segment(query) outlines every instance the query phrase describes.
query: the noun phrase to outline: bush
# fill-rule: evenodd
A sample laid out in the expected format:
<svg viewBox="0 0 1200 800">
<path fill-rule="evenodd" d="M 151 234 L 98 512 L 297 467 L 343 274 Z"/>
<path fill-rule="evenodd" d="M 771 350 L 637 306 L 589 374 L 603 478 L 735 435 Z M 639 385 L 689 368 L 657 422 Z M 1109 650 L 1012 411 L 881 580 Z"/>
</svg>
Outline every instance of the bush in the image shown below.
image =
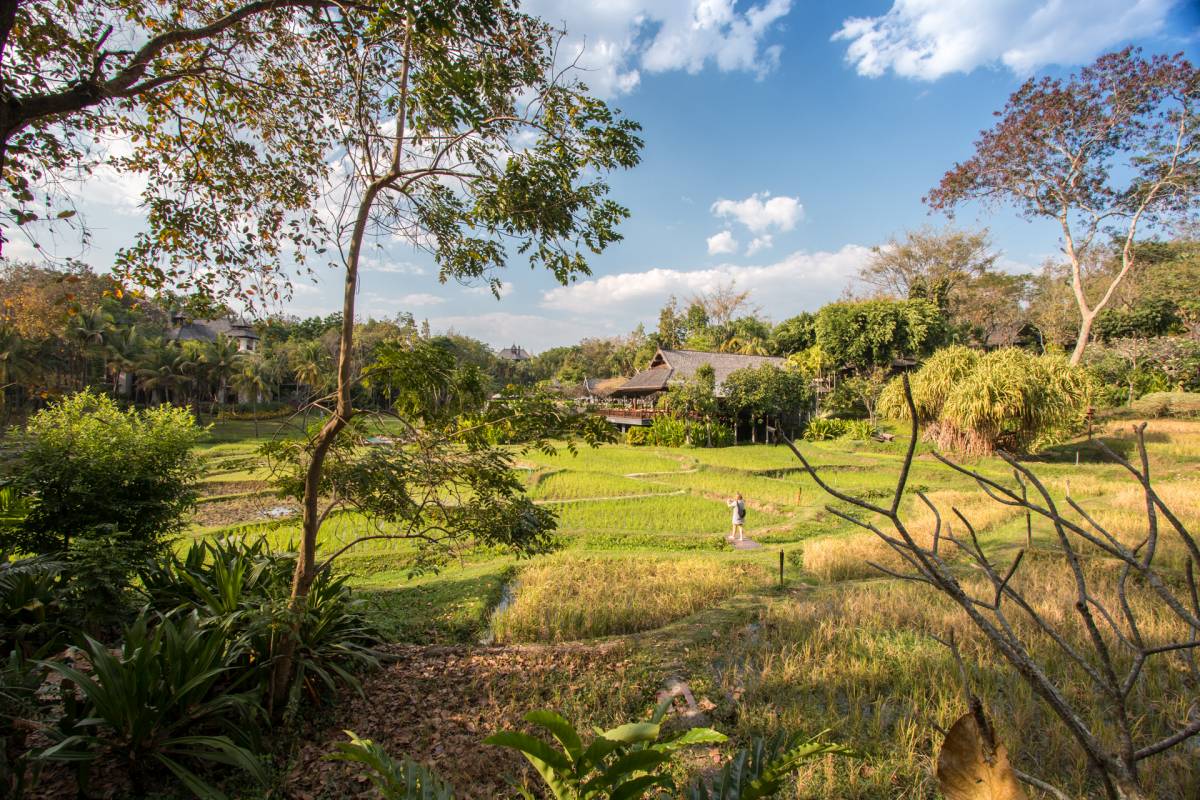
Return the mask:
<svg viewBox="0 0 1200 800">
<path fill-rule="evenodd" d="M 979 356 L 963 348 L 948 348 L 931 359 L 909 379 L 918 418 L 925 426 L 925 435 L 943 448 L 984 455 L 998 449 L 1021 453 L 1054 444 L 1080 428 L 1094 393 L 1093 383 L 1084 369 L 1071 366 L 1062 355 L 1035 355 L 1017 348 L 1003 348 Z M 880 411 L 890 417 L 903 420 L 909 416 L 900 378 L 890 383 L 880 400 Z"/>
<path fill-rule="evenodd" d="M 650 433 L 653 444 L 662 447 L 683 447 L 687 442 L 688 426 L 684 420 L 664 415 L 660 415 L 655 417 L 650 428 Z"/>
<path fill-rule="evenodd" d="M 875 429 L 868 420 L 849 420 L 844 423 L 842 437 L 853 440 L 868 440 L 876 433 Z"/>
<path fill-rule="evenodd" d="M 732 427 L 716 422 L 689 422 L 687 430 L 688 439 L 694 447 L 726 447 L 734 444 L 734 433 Z"/>
<path fill-rule="evenodd" d="M 90 763 L 110 752 L 125 763 L 135 796 L 145 796 L 151 768 L 165 768 L 198 797 L 213 797 L 216 791 L 190 769 L 193 762 L 203 761 L 241 768 L 263 783 L 267 779 L 261 763 L 245 745 L 247 727 L 259 714 L 256 691 L 238 679 L 234 665 L 241 655 L 239 644 L 218 629 L 204 626 L 196 614 L 154 621 L 145 615 L 124 631 L 122 649 L 116 653 L 90 637 L 80 644 L 92 668 L 88 674 L 56 662 L 47 666 L 82 691 L 85 700 L 78 718 L 68 725 L 65 737 L 39 755 L 41 760 Z"/>
<path fill-rule="evenodd" d="M 846 431 L 847 421 L 835 418 L 813 418 L 807 423 L 803 437 L 806 441 L 822 441 L 834 439 L 843 435 Z"/>
<path fill-rule="evenodd" d="M 249 541 L 231 536 L 224 539 L 195 541 L 183 556 L 158 560 L 143 572 L 142 585 L 153 607 L 168 613 L 196 613 L 204 626 L 219 628 L 227 637 L 241 641 L 244 649 L 237 666 L 253 674 L 253 680 L 265 692 L 274 676 L 272 667 L 279 643 L 279 629 L 289 622 L 287 606 L 297 554 L 272 551 L 266 538 Z M 365 603 L 352 594 L 347 577 L 324 570 L 319 574 L 310 591 L 299 628 L 291 702 L 293 706 L 303 690 L 316 700 L 334 692 L 344 685 L 358 686 L 352 670 L 377 663 L 372 648 L 379 638 L 367 619 Z"/>
<path fill-rule="evenodd" d="M 120 531 L 148 555 L 156 551 L 166 536 L 182 529 L 185 514 L 194 505 L 201 462 L 191 451 L 202 432 L 187 410 L 169 407 L 122 411 L 109 397 L 85 391 L 66 398 L 33 415 L 28 422 L 29 444 L 17 468 L 15 484 L 27 501 L 28 511 L 22 523 L 7 531 L 0 548 L 34 554 L 69 552 L 72 537 L 83 532 L 104 529 Z"/>
<path fill-rule="evenodd" d="M 648 427 L 631 427 L 627 430 L 625 435 L 626 443 L 631 446 L 646 446 L 652 444 L 652 432 Z"/>
</svg>

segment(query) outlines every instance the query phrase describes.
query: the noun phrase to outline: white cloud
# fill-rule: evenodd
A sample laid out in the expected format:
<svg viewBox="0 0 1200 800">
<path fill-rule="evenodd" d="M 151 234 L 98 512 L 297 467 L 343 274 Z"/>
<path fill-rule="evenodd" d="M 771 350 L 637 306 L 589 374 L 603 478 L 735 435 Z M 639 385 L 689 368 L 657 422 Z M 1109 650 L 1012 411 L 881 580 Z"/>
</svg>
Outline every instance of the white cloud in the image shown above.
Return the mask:
<svg viewBox="0 0 1200 800">
<path fill-rule="evenodd" d="M 764 43 L 764 39 L 790 11 L 792 0 L 766 0 L 738 10 L 736 0 L 606 0 L 602 2 L 579 2 L 575 0 L 530 0 L 523 5 L 524 10 L 566 28 L 567 34 L 559 49 L 561 62 L 575 62 L 583 71 L 582 79 L 593 91 L 608 97 L 630 92 L 639 85 L 643 71 L 650 73 L 681 70 L 695 74 L 711 63 L 722 71 L 747 71 L 761 77 L 778 65 L 781 47 Z"/>
<path fill-rule="evenodd" d="M 394 296 L 384 295 L 376 293 L 365 293 L 361 305 L 362 313 L 389 316 L 416 308 L 440 305 L 448 301 L 444 298 L 430 293 L 418 292 Z"/>
<path fill-rule="evenodd" d="M 470 294 L 485 296 L 490 297 L 494 297 L 493 288 L 489 283 L 484 285 L 467 287 L 464 291 Z M 514 284 L 510 282 L 504 281 L 498 285 L 498 294 L 501 299 L 511 294 L 515 288 Z"/>
<path fill-rule="evenodd" d="M 709 255 L 724 254 L 728 254 L 736 252 L 738 248 L 738 243 L 730 231 L 726 230 L 707 238 L 707 250 Z"/>
<path fill-rule="evenodd" d="M 771 197 L 769 192 L 761 192 L 739 201 L 719 199 L 711 206 L 712 213 L 720 217 L 731 217 L 739 221 L 754 233 L 761 234 L 773 227 L 781 231 L 789 231 L 803 218 L 804 210 L 798 198 L 783 196 Z"/>
<path fill-rule="evenodd" d="M 394 261 L 375 256 L 364 256 L 360 258 L 360 266 L 364 271 L 389 274 L 418 275 L 426 275 L 426 269 L 418 264 L 406 261 Z"/>
<path fill-rule="evenodd" d="M 670 295 L 682 297 L 711 290 L 734 281 L 739 289 L 750 291 L 752 300 L 774 318 L 784 318 L 804 309 L 813 309 L 837 297 L 849 279 L 855 275 L 871 255 L 870 248 L 851 244 L 833 252 L 796 252 L 775 263 L 757 266 L 723 265 L 709 269 L 691 270 L 660 268 L 604 276 L 565 287 L 557 287 L 543 293 L 542 304 L 544 308 L 592 317 L 615 314 L 628 329 L 636 322 L 650 320 Z"/>
<path fill-rule="evenodd" d="M 456 332 L 477 338 L 499 348 L 515 344 L 534 351 L 556 346 L 577 343 L 582 337 L 594 332 L 581 328 L 578 320 L 563 320 L 536 314 L 521 314 L 502 312 L 483 314 L 430 317 L 429 321 L 432 329 L 438 332 Z"/>
<path fill-rule="evenodd" d="M 1000 64 L 1022 77 L 1047 64 L 1076 64 L 1085 62 L 1118 43 L 1159 32 L 1176 0 L 1007 0 L 895 0 L 890 10 L 881 16 L 847 18 L 832 40 L 848 42 L 846 57 L 860 75 L 878 78 L 890 70 L 899 76 L 931 81 L 955 72 L 967 73 L 982 66 Z"/>
<path fill-rule="evenodd" d="M 747 248 L 746 255 L 752 256 L 762 250 L 771 248 L 773 245 L 773 237 L 769 234 L 764 234 L 753 239 Z"/>
</svg>

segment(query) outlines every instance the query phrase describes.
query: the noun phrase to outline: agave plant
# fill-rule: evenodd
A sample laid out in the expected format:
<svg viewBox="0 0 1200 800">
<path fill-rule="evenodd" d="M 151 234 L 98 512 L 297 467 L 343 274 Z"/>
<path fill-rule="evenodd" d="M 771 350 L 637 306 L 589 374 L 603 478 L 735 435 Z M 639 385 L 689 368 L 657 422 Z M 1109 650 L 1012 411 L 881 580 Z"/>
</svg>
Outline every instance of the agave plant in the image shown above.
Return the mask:
<svg viewBox="0 0 1200 800">
<path fill-rule="evenodd" d="M 265 770 L 252 752 L 234 739 L 243 739 L 247 722 L 259 714 L 256 691 L 242 691 L 230 664 L 236 657 L 222 631 L 202 626 L 195 613 L 179 618 L 167 617 L 152 625 L 145 614 L 124 632 L 124 645 L 119 653 L 110 652 L 106 646 L 86 636 L 81 647 L 93 668 L 87 673 L 57 662 L 44 663 L 84 693 L 84 707 L 80 717 L 59 741 L 38 755 L 42 761 L 91 762 L 107 751 L 124 761 L 136 796 L 143 796 L 151 767 L 165 768 L 199 798 L 220 798 L 222 794 L 190 768 L 196 762 L 210 762 L 239 768 L 261 782 L 266 780 Z"/>
</svg>

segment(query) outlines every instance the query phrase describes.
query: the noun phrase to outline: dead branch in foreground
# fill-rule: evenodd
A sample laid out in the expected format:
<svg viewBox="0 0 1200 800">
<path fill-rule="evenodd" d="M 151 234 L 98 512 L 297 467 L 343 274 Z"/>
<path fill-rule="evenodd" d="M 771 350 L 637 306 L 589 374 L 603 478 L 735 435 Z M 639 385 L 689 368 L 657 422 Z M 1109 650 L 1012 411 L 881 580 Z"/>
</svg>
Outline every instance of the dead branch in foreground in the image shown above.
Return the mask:
<svg viewBox="0 0 1200 800">
<path fill-rule="evenodd" d="M 991 499 L 1050 522 L 1055 541 L 1054 554 L 1063 561 L 1073 585 L 1075 615 L 1058 624 L 1037 610 L 1035 602 L 1013 583 L 1027 551 L 1019 549 L 1009 565 L 998 564 L 982 549 L 971 521 L 956 509 L 952 510 L 968 535 L 956 535 L 924 493 L 916 494 L 936 517 L 931 544 L 920 544 L 901 519 L 900 508 L 917 446 L 920 426 L 906 375 L 903 384 L 912 422 L 908 447 L 890 503 L 881 506 L 831 487 L 787 436 L 779 434 L 817 484 L 830 495 L 885 522 L 883 526 L 830 506 L 828 511 L 881 537 L 910 569 L 904 573 L 877 567 L 891 576 L 926 584 L 950 598 L 1067 728 L 1086 756 L 1110 799 L 1139 800 L 1150 797 L 1139 773 L 1139 763 L 1183 743 L 1200 732 L 1200 704 L 1195 703 L 1171 734 L 1148 740 L 1138 713 L 1152 703 L 1139 689 L 1150 659 L 1179 658 L 1193 688 L 1200 690 L 1200 677 L 1195 650 L 1200 644 L 1200 598 L 1196 577 L 1200 556 L 1196 539 L 1156 493 L 1152 485 L 1143 424 L 1135 427 L 1138 463 L 1132 463 L 1098 440 L 1107 457 L 1130 473 L 1144 494 L 1147 535 L 1131 548 L 1068 495 L 1066 504 L 1083 522 L 1068 517 L 1036 474 L 1010 454 L 998 454 L 1013 470 L 1014 485 L 1004 484 L 935 452 L 934 456 L 949 468 L 973 479 Z M 1088 678 L 1085 693 L 1056 679 L 1032 651 L 1030 638 L 1018 632 L 1028 622 Z M 1167 641 L 1150 641 L 1129 598 L 1134 590 L 1152 599 L 1158 609 L 1180 625 L 1185 634 Z M 1085 562 L 1095 550 L 1116 563 L 1116 600 L 1105 603 L 1088 577 Z M 1186 557 L 1182 579 L 1155 564 L 1165 537 L 1177 538 Z M 985 576 L 986 592 L 973 591 L 958 578 L 963 568 L 951 566 L 951 556 L 960 557 Z M 1105 708 L 1109 728 L 1104 733 L 1089 726 L 1084 705 Z M 1044 789 L 1048 784 L 1033 778 L 1029 783 Z M 1082 628 L 1084 645 L 1072 641 Z"/>
</svg>

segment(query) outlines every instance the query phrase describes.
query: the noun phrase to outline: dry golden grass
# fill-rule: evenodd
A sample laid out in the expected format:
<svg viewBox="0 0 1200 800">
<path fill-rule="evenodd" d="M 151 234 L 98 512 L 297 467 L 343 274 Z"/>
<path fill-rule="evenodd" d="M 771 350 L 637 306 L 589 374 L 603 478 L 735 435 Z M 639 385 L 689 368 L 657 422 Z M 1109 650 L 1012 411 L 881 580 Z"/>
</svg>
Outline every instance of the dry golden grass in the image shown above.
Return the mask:
<svg viewBox="0 0 1200 800">
<path fill-rule="evenodd" d="M 762 588 L 771 578 L 761 566 L 711 557 L 652 558 L 640 557 L 585 557 L 564 555 L 543 559 L 520 572 L 514 603 L 496 614 L 492 625 L 498 642 L 555 642 L 642 631 L 660 627 L 718 602 L 737 593 Z"/>
<path fill-rule="evenodd" d="M 1052 781 L 1072 797 L 1101 797 L 1090 780 L 1086 761 L 1072 738 L 1010 666 L 983 639 L 958 607 L 926 587 L 894 581 L 834 586 L 807 600 L 772 603 L 764 613 L 758 640 L 744 656 L 744 668 L 724 671 L 719 688 L 738 697 L 738 732 L 743 735 L 833 727 L 833 738 L 851 743 L 866 756 L 859 761 L 818 761 L 805 768 L 787 798 L 925 799 L 935 796 L 931 763 L 941 741 L 932 724 L 945 728 L 966 709 L 950 652 L 926 635 L 953 632 L 969 665 L 972 690 L 984 700 L 1018 768 Z M 1151 659 L 1135 699 L 1140 746 L 1171 731 L 1190 714 L 1197 695 L 1186 682 L 1178 654 Z M 1070 640 L 1086 651 L 1086 636 L 1073 610 L 1074 596 L 1071 578 L 1058 562 L 1036 555 L 1022 566 L 1015 583 L 1052 622 L 1066 626 Z M 1090 681 L 1013 608 L 1010 617 L 1048 673 L 1063 685 L 1093 729 L 1110 738 L 1110 708 L 1092 697 Z M 1194 750 L 1183 747 L 1143 762 L 1145 781 L 1152 797 L 1200 797 L 1200 775 Z M 1181 631 L 1153 600 L 1135 591 L 1130 598 L 1148 641 L 1161 644 Z M 1114 569 L 1097 562 L 1087 572 L 1107 604 L 1115 604 Z"/>
<path fill-rule="evenodd" d="M 803 548 L 803 563 L 806 570 L 824 581 L 829 582 L 879 576 L 880 572 L 872 567 L 871 562 L 895 571 L 907 571 L 908 565 L 888 544 L 872 533 L 864 531 L 810 541 Z M 1017 510 L 994 501 L 980 491 L 961 491 L 945 490 L 926 495 L 942 516 L 943 534 L 948 530 L 955 535 L 967 533 L 952 509 L 957 508 L 971 523 L 978 534 L 1017 516 Z M 905 526 L 918 544 L 931 548 L 937 521 L 932 511 L 917 498 L 913 498 L 909 514 L 904 518 Z M 885 524 L 883 530 L 890 535 L 894 532 Z M 953 554 L 949 546 L 947 552 Z"/>
</svg>

